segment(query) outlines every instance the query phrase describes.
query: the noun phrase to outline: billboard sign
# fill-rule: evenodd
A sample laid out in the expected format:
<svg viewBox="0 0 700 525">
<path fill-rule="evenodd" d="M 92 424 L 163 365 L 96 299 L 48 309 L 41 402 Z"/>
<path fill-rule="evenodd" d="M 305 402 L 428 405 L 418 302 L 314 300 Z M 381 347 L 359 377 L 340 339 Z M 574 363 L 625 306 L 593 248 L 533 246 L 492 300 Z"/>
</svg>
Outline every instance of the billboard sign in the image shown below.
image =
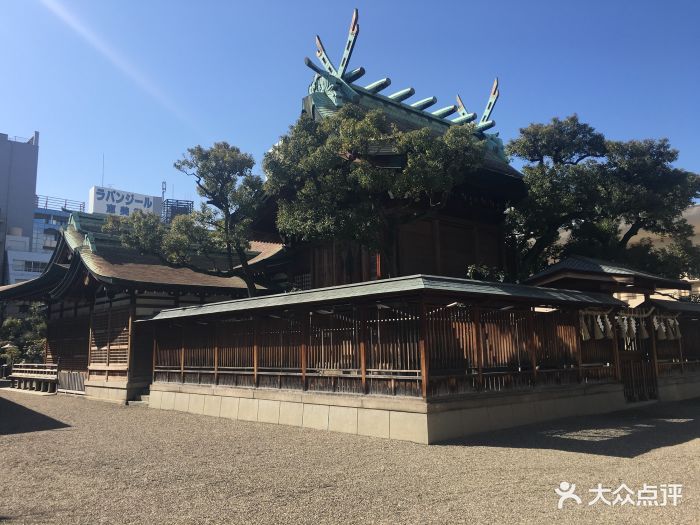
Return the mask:
<svg viewBox="0 0 700 525">
<path fill-rule="evenodd" d="M 162 209 L 162 197 L 150 196 L 106 187 L 94 186 L 89 190 L 88 209 L 88 213 L 96 213 L 116 215 L 125 217 L 137 210 L 147 213 L 154 213 L 160 217 Z"/>
</svg>

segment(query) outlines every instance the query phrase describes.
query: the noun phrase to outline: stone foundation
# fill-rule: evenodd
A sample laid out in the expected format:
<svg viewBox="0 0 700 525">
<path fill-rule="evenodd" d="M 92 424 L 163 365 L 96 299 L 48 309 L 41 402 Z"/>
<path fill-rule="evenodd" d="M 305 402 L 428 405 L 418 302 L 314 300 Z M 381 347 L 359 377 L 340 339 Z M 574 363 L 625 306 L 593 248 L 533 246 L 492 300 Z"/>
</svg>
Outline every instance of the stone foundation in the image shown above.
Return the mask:
<svg viewBox="0 0 700 525">
<path fill-rule="evenodd" d="M 658 379 L 658 396 L 660 401 L 676 401 L 700 397 L 700 373 L 692 373 L 669 377 L 663 377 Z"/>
<path fill-rule="evenodd" d="M 129 401 L 137 398 L 149 383 L 145 381 L 139 382 L 113 381 L 107 381 L 87 380 L 85 383 L 85 396 L 88 398 L 120 404 L 125 404 Z"/>
<path fill-rule="evenodd" d="M 415 398 L 333 394 L 280 390 L 234 388 L 163 383 L 152 383 L 150 390 L 149 407 L 233 419 L 287 425 L 428 444 L 488 431 L 524 425 L 564 417 L 603 413 L 634 407 L 624 401 L 622 384 L 579 385 L 563 388 L 550 388 L 529 392 L 487 393 L 473 394 L 452 400 L 426 402 Z"/>
</svg>

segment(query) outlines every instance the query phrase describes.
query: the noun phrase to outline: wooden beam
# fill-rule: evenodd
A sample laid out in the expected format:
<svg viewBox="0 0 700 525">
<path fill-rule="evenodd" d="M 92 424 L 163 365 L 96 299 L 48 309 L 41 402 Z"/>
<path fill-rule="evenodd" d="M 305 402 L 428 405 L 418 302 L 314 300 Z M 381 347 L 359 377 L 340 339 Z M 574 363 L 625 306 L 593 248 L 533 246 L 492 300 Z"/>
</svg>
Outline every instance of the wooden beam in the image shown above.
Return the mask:
<svg viewBox="0 0 700 525">
<path fill-rule="evenodd" d="M 681 332 L 681 337 L 679 337 L 678 342 L 678 348 L 680 364 L 681 374 L 685 373 L 684 372 L 684 359 L 683 352 L 682 337 L 682 333 L 684 332 Z M 654 333 L 652 330 L 652 335 L 653 337 Z"/>
<path fill-rule="evenodd" d="M 259 355 L 259 320 L 257 317 L 253 317 L 253 364 L 254 382 L 254 386 L 257 387 L 258 385 L 258 377 Z"/>
<path fill-rule="evenodd" d="M 477 308 L 472 309 L 476 344 L 477 359 L 478 375 L 478 386 L 479 390 L 483 390 L 484 386 L 483 373 L 484 358 L 483 351 L 482 330 L 481 321 L 481 310 Z"/>
<path fill-rule="evenodd" d="M 659 370 L 657 352 L 657 341 L 655 336 L 655 332 L 653 323 L 651 315 L 643 320 L 648 323 L 650 334 L 654 336 L 651 337 L 651 353 L 653 368 L 655 375 L 655 383 L 658 379 L 659 375 Z"/>
<path fill-rule="evenodd" d="M 214 321 L 213 339 L 214 365 L 214 385 L 218 385 L 218 370 L 219 348 L 219 323 L 216 321 Z"/>
<path fill-rule="evenodd" d="M 134 343 L 134 323 L 136 311 L 136 301 L 134 291 L 130 289 L 130 303 L 128 324 L 127 347 L 127 382 L 133 373 L 133 369 L 132 365 L 133 361 Z"/>
<path fill-rule="evenodd" d="M 527 324 L 529 333 L 528 352 L 531 361 L 532 375 L 532 380 L 534 386 L 537 382 L 537 350 L 536 346 L 538 342 L 536 337 L 535 314 L 533 311 L 529 311 Z"/>
<path fill-rule="evenodd" d="M 429 378 L 429 359 L 427 345 L 427 310 L 425 300 L 421 297 L 419 312 L 419 345 L 421 368 L 421 379 L 422 395 L 423 399 L 427 399 Z"/>
<path fill-rule="evenodd" d="M 91 363 L 92 352 L 93 332 L 92 326 L 93 326 L 94 301 L 94 300 L 89 304 L 89 322 L 88 345 L 88 377 L 89 375 L 89 371 Z"/>
<path fill-rule="evenodd" d="M 574 336 L 573 343 L 577 364 L 577 378 L 579 383 L 583 380 L 582 370 L 582 347 L 581 343 L 580 322 L 580 317 L 577 311 L 572 315 L 574 330 Z"/>
<path fill-rule="evenodd" d="M 615 376 L 618 381 L 622 381 L 619 347 L 618 326 L 617 319 L 613 316 L 613 357 L 615 369 Z"/>
<path fill-rule="evenodd" d="M 180 360 L 180 367 L 181 383 L 184 383 L 184 356 L 185 352 L 184 339 L 184 333 L 185 329 L 184 324 L 180 327 L 181 337 Z"/>
<path fill-rule="evenodd" d="M 155 382 L 155 377 L 156 379 L 155 373 L 157 362 L 157 351 L 158 347 L 157 342 L 157 323 L 153 323 L 153 338 L 152 361 L 152 382 Z"/>
<path fill-rule="evenodd" d="M 108 368 L 110 364 L 111 339 L 111 331 L 112 303 L 111 299 L 108 299 L 107 320 L 107 343 L 106 364 Z M 109 377 L 109 370 L 105 370 L 105 380 L 107 381 Z"/>
<path fill-rule="evenodd" d="M 307 370 L 307 357 L 309 337 L 309 330 L 310 316 L 308 311 L 302 311 L 301 338 L 300 353 L 302 384 L 302 389 L 307 391 L 307 380 L 306 376 Z"/>
<path fill-rule="evenodd" d="M 359 342 L 359 351 L 361 374 L 362 390 L 363 394 L 367 394 L 367 354 L 366 350 L 367 341 L 368 309 L 367 305 L 359 305 L 359 321 L 360 325 Z"/>
</svg>

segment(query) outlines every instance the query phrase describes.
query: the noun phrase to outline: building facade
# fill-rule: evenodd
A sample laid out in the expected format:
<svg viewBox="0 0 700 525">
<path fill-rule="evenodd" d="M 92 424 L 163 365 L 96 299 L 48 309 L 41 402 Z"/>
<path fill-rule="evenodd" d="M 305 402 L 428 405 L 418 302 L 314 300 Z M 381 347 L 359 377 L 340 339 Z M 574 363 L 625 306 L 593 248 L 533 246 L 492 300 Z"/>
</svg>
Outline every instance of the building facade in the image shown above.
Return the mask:
<svg viewBox="0 0 700 525">
<path fill-rule="evenodd" d="M 6 249 L 6 239 L 8 235 L 15 237 L 31 237 L 33 228 L 33 215 L 35 200 L 38 161 L 39 139 L 39 133 L 35 132 L 31 138 L 11 137 L 6 134 L 0 134 L 0 253 L 4 254 Z M 5 262 L 4 257 L 0 264 L 2 275 L 6 274 Z M 18 247 L 16 242 L 13 246 Z"/>
<path fill-rule="evenodd" d="M 84 202 L 53 197 L 36 195 L 34 199 L 32 228 L 24 235 L 6 235 L 5 261 L 3 278 L 4 284 L 15 284 L 38 277 L 47 268 L 51 255 L 57 246 L 61 235 L 61 229 L 65 227 L 72 211 L 84 211 Z"/>
</svg>

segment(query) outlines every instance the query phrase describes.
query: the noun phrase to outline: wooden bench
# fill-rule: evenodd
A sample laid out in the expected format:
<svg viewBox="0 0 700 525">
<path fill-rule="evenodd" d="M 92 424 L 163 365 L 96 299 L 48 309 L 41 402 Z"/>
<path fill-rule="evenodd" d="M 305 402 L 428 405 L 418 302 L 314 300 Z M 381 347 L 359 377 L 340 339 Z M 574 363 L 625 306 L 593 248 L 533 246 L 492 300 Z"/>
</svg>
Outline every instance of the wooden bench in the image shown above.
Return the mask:
<svg viewBox="0 0 700 525">
<path fill-rule="evenodd" d="M 18 364 L 13 366 L 12 373 L 9 377 L 11 383 L 11 387 L 22 390 L 30 390 L 49 393 L 56 393 L 58 374 L 58 365 L 54 364 L 44 364 L 26 363 L 24 364 Z"/>
</svg>

